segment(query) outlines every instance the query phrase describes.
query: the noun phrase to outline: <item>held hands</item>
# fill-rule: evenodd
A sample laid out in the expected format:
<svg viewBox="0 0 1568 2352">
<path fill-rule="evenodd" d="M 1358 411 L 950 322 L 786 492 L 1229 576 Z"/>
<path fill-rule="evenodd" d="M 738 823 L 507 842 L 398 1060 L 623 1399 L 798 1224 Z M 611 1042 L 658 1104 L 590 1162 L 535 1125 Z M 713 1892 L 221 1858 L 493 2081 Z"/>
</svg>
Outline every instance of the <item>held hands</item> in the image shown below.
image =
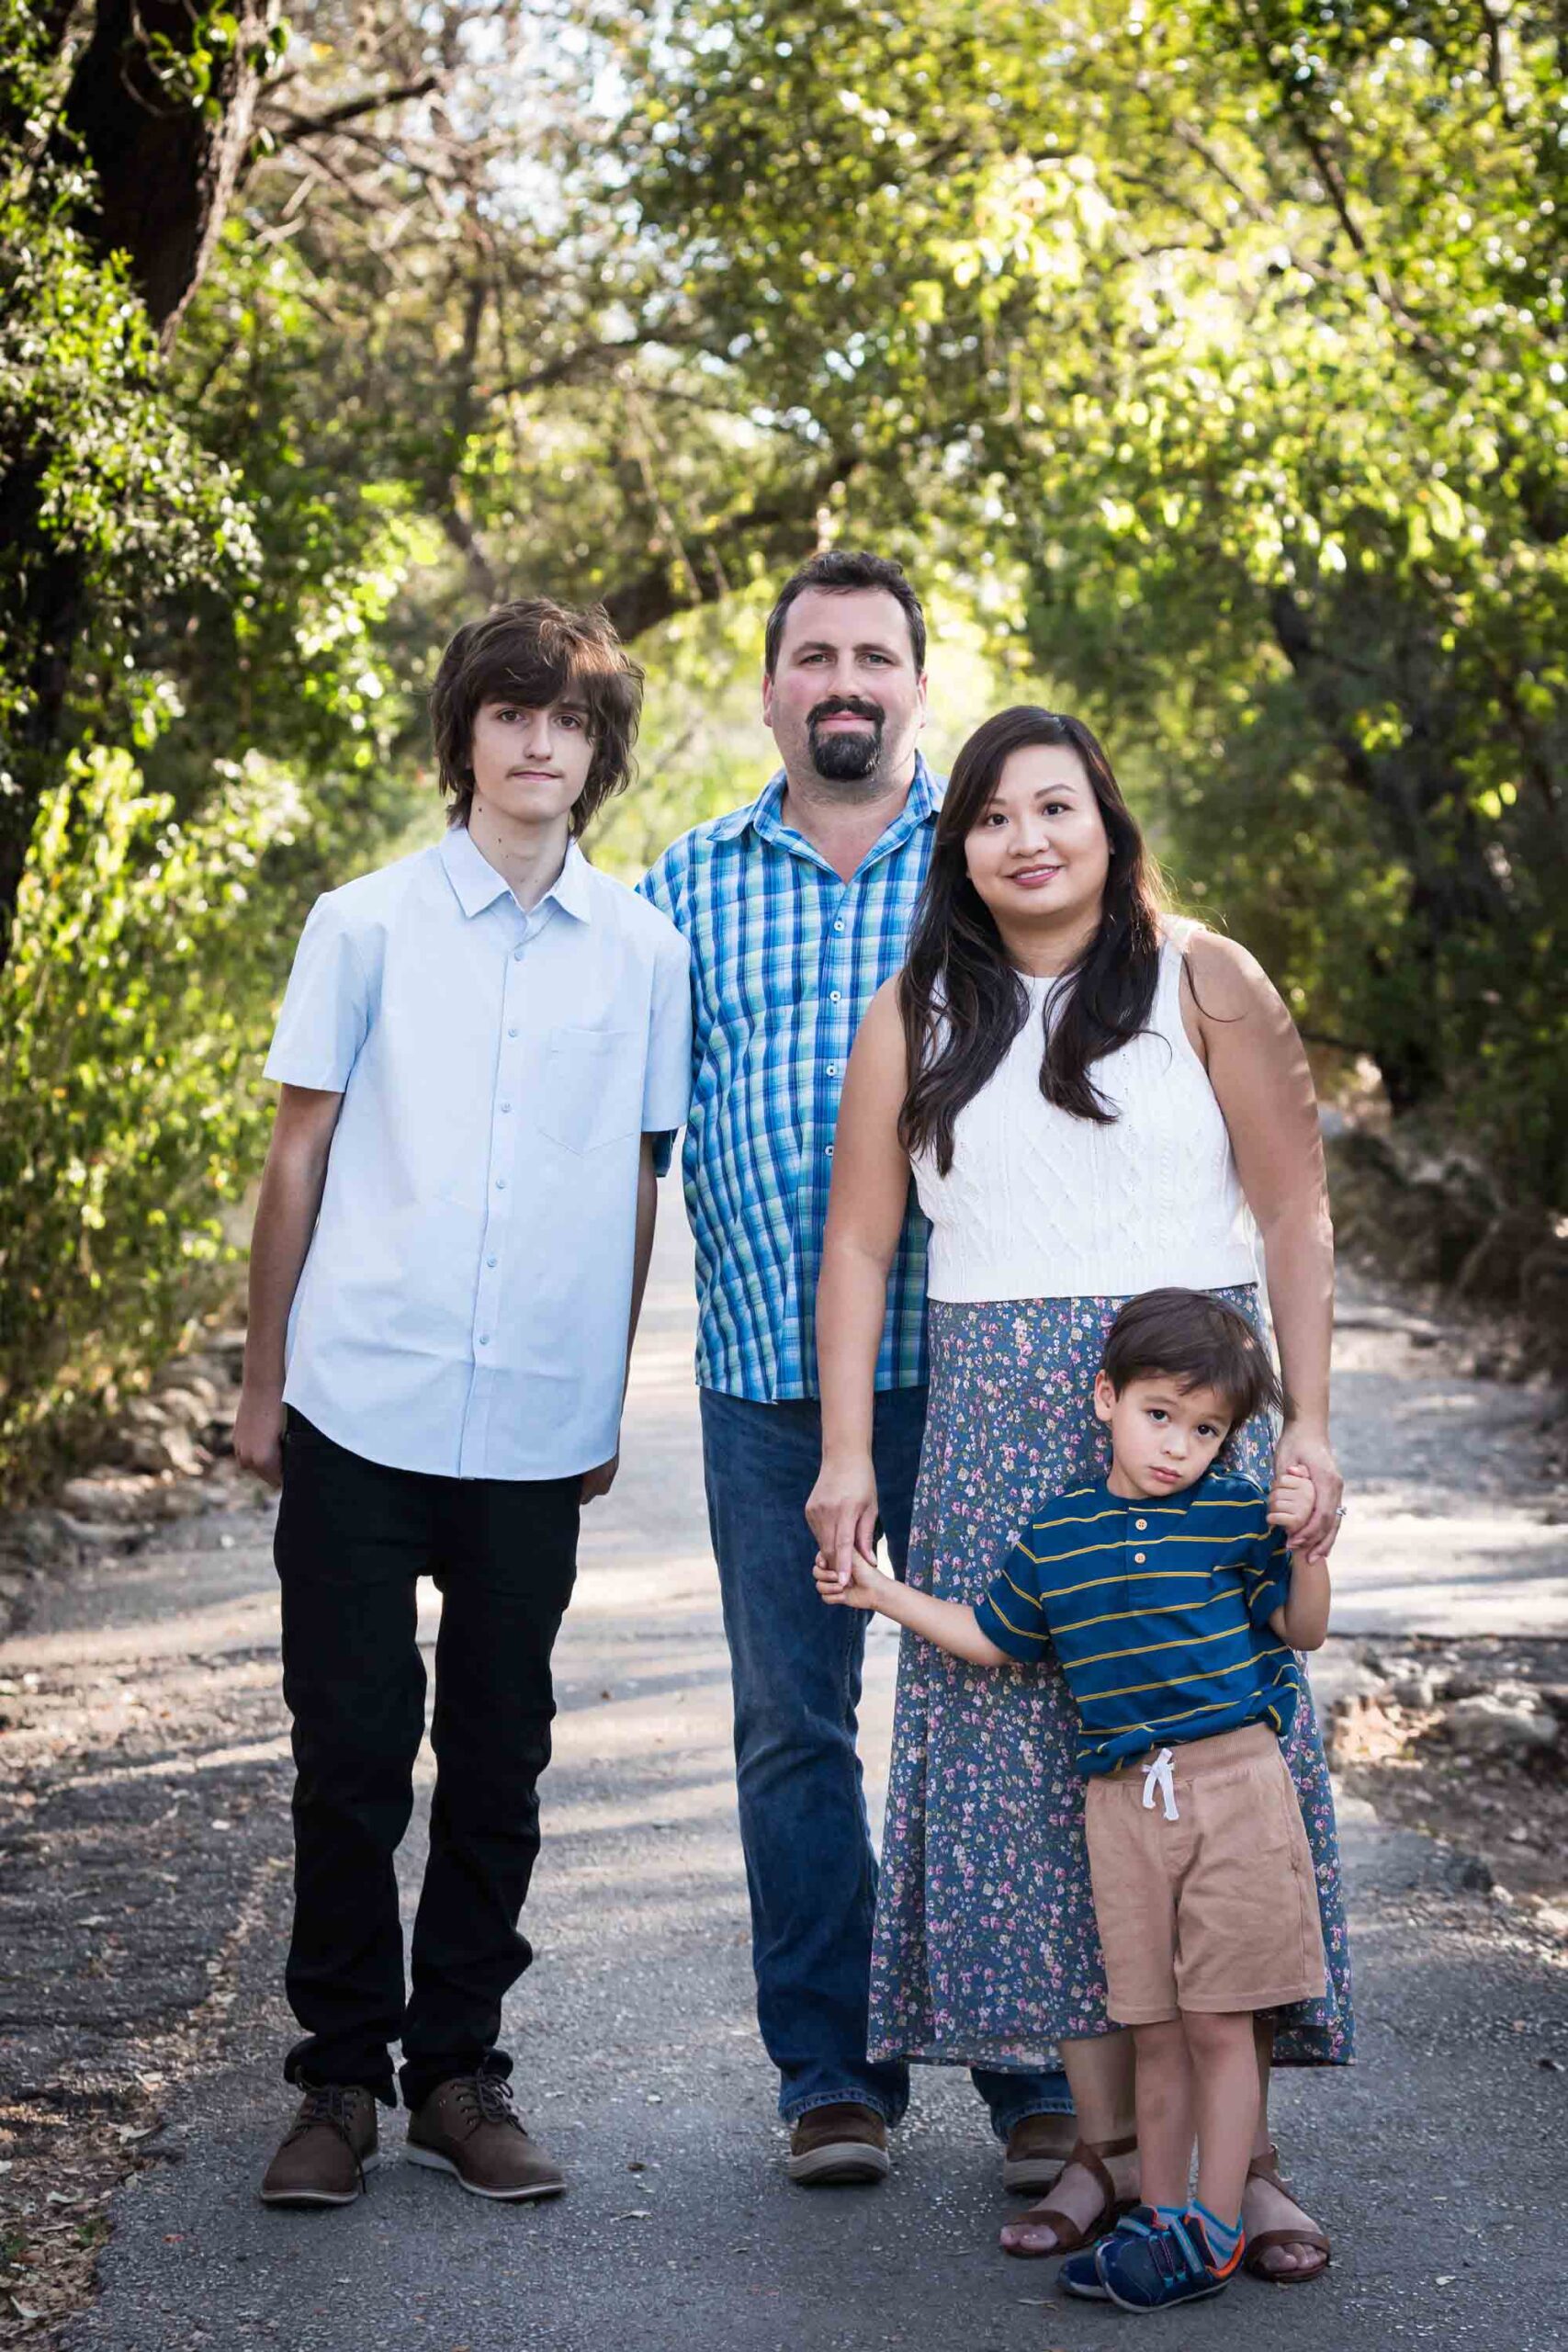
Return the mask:
<svg viewBox="0 0 1568 2352">
<path fill-rule="evenodd" d="M 1314 1565 L 1325 1561 L 1337 1535 L 1344 1488 L 1343 1480 L 1326 1434 L 1320 1434 L 1289 1422 L 1280 1436 L 1275 1456 L 1277 1482 L 1289 1474 L 1309 1479 L 1313 1495 L 1312 1511 L 1303 1526 L 1292 1530 L 1292 1550 L 1297 1561 Z"/>
<path fill-rule="evenodd" d="M 1303 1470 L 1292 1466 L 1279 1470 L 1269 1496 L 1267 1514 L 1269 1524 L 1280 1528 L 1293 1539 L 1311 1521 L 1315 1500 L 1315 1492 L 1312 1479 Z"/>
<path fill-rule="evenodd" d="M 852 1580 L 852 1564 L 857 1553 L 868 1558 L 874 1552 L 878 1518 L 875 1476 L 870 1453 L 862 1455 L 825 1458 L 815 1487 L 806 1507 L 806 1519 L 825 1559 L 839 1574 L 840 1588 L 847 1588 Z M 828 1597 L 842 1599 L 841 1591 Z"/>
<path fill-rule="evenodd" d="M 819 1597 L 829 1605 L 841 1605 L 863 1611 L 875 1611 L 878 1587 L 892 1583 L 865 1554 L 857 1549 L 851 1554 L 851 1564 L 847 1572 L 834 1566 L 822 1552 L 818 1552 L 812 1571 Z"/>
</svg>

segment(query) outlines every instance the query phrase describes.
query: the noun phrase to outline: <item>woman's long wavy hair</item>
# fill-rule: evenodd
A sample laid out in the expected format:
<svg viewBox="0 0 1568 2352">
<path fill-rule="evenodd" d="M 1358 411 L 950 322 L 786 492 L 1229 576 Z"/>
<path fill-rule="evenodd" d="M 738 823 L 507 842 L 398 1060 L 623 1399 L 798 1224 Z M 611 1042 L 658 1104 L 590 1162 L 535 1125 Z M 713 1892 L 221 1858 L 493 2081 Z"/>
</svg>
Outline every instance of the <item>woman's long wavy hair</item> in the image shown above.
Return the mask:
<svg viewBox="0 0 1568 2352">
<path fill-rule="evenodd" d="M 1159 876 L 1100 742 L 1081 720 L 1025 705 L 993 715 L 970 736 L 954 760 L 898 992 L 909 1078 L 899 1122 L 899 1138 L 907 1152 L 932 1151 L 942 1175 L 952 1169 L 956 1116 L 998 1069 L 1030 1013 L 1030 991 L 1005 953 L 994 919 L 967 876 L 965 841 L 987 807 L 1011 753 L 1036 745 L 1070 748 L 1083 763 L 1105 827 L 1111 859 L 1100 919 L 1094 935 L 1048 1000 L 1043 1021 L 1042 1095 L 1074 1116 L 1105 1124 L 1115 1118 L 1090 1077 L 1093 1065 L 1145 1030 L 1157 986 L 1162 893 Z"/>
</svg>

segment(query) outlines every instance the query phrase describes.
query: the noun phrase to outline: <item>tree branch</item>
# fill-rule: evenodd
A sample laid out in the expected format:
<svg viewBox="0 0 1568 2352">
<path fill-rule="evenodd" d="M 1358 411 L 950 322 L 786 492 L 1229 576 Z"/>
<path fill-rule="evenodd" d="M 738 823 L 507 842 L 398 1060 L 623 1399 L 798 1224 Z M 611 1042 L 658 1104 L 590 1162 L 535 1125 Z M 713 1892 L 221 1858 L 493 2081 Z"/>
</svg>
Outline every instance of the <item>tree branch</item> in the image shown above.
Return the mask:
<svg viewBox="0 0 1568 2352">
<path fill-rule="evenodd" d="M 280 139 L 294 141 L 328 135 L 366 116 L 391 106 L 413 101 L 427 96 L 441 86 L 440 77 L 431 74 L 417 81 L 367 94 L 316 115 L 294 114 L 267 124 Z"/>
<path fill-rule="evenodd" d="M 605 593 L 602 599 L 622 639 L 633 639 L 678 612 L 720 599 L 731 588 L 736 565 L 747 555 L 760 555 L 771 562 L 806 557 L 816 546 L 818 510 L 826 497 L 850 477 L 857 461 L 837 451 L 808 477 L 784 485 L 741 512 L 684 537 L 678 552 Z"/>
</svg>

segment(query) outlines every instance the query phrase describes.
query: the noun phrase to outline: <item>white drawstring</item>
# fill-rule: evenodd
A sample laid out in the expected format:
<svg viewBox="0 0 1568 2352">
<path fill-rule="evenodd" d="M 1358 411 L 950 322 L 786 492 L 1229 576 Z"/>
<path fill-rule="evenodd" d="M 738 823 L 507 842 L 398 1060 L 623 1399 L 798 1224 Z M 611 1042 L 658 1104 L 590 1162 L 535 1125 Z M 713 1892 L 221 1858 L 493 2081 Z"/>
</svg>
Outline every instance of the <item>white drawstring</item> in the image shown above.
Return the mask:
<svg viewBox="0 0 1568 2352">
<path fill-rule="evenodd" d="M 1165 1817 L 1168 1822 L 1179 1819 L 1172 1770 L 1173 1753 L 1169 1747 L 1163 1747 L 1145 1769 L 1143 1804 L 1145 1809 L 1153 1810 L 1156 1788 L 1162 1795 Z"/>
</svg>

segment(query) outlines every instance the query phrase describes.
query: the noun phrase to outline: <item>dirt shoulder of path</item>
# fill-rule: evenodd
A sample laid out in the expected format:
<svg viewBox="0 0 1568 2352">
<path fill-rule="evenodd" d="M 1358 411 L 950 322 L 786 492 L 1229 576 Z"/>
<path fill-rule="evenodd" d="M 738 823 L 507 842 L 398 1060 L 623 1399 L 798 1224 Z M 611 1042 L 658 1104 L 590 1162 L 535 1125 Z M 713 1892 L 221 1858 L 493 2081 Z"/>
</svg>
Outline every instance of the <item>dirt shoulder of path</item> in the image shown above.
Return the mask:
<svg viewBox="0 0 1568 2352">
<path fill-rule="evenodd" d="M 1520 1920 L 1568 1949 L 1568 1639 L 1484 1637 L 1453 1640 L 1416 1635 L 1399 1645 L 1358 1645 L 1358 1661 L 1366 1687 L 1337 1706 L 1329 1729 L 1329 1758 L 1347 1792 L 1368 1799 L 1383 1822 L 1423 1832 L 1469 1863 L 1465 1883 L 1517 1909 Z"/>
<path fill-rule="evenodd" d="M 248 1645 L 245 1626 L 211 1646 L 205 1594 L 217 1564 L 267 1541 L 267 1516 L 254 1508 L 249 1483 L 221 1470 L 197 1482 L 200 1514 L 159 1529 L 143 1548 L 93 1555 L 70 1581 L 53 1580 L 50 1609 L 74 1616 L 84 1632 L 14 1638 L 0 1669 L 0 2345 L 55 2343 L 61 2325 L 89 2301 L 110 2199 L 130 2171 L 180 2158 L 163 2124 L 177 2087 L 212 2064 L 235 1999 L 235 1960 L 260 1916 L 276 1906 L 287 1864 L 289 1787 L 273 1641 Z M 125 1597 L 179 1589 L 192 1585 L 188 1623 L 159 1611 L 106 1635 L 90 1632 L 101 1593 L 127 1617 Z"/>
</svg>

